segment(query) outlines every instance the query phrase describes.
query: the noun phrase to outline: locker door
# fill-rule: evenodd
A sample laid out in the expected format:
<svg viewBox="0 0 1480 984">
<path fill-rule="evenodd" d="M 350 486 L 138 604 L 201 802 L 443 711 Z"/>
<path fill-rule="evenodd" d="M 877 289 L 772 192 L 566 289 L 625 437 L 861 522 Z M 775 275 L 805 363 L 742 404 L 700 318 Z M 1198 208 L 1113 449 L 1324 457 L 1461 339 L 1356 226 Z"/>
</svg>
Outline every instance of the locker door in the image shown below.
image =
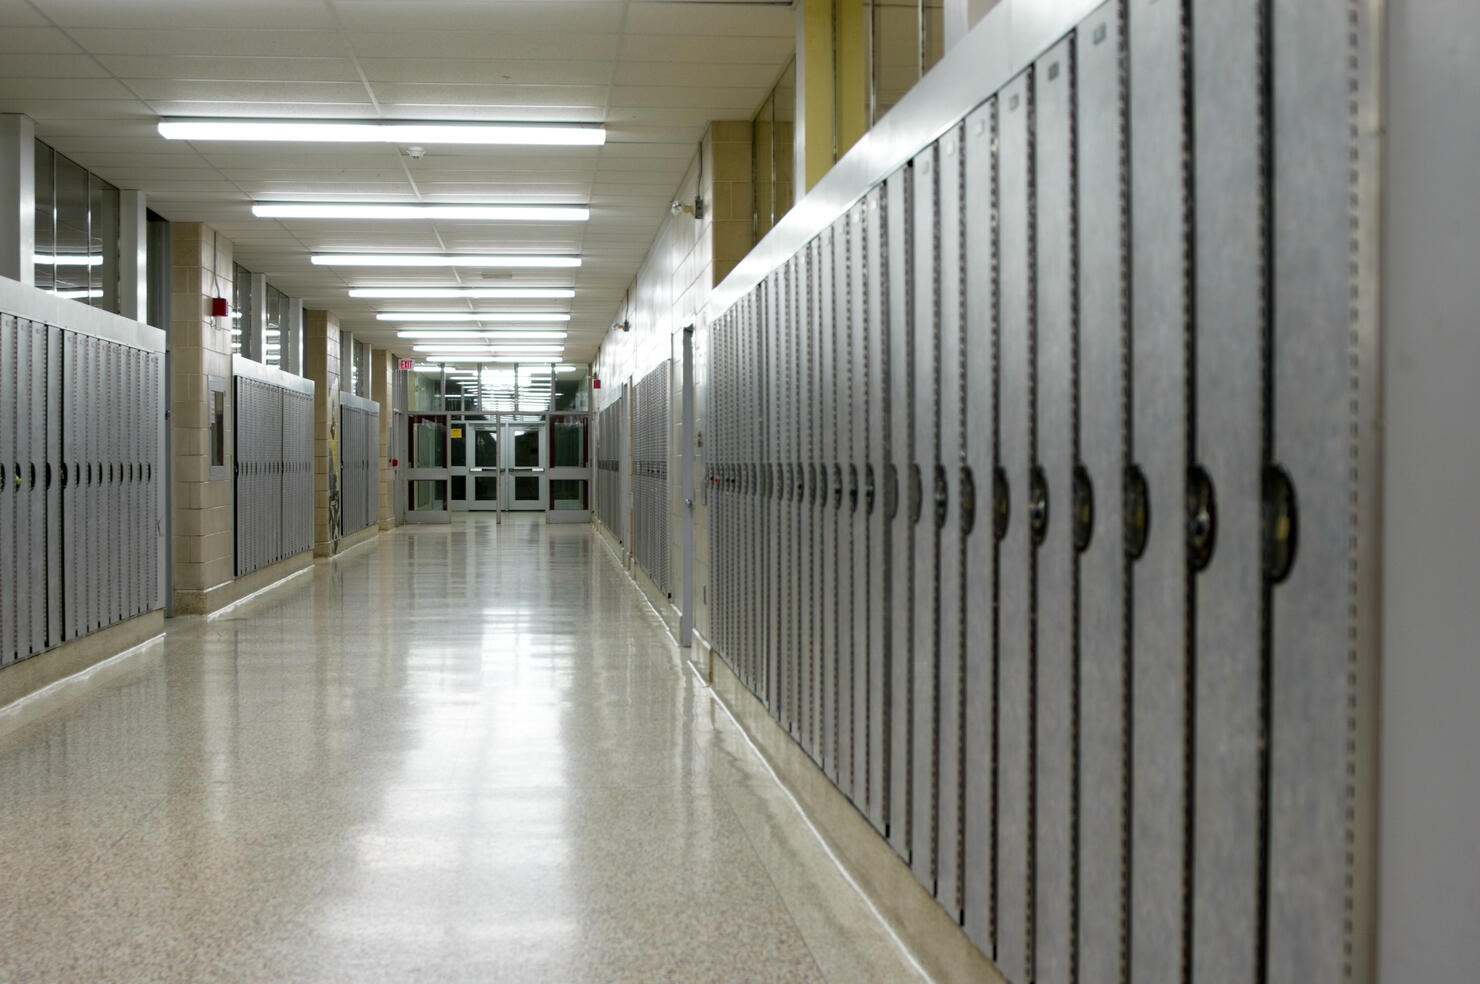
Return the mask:
<svg viewBox="0 0 1480 984">
<path fill-rule="evenodd" d="M 1031 213 L 1033 78 L 1031 70 L 1010 82 L 999 95 L 1000 378 L 999 399 L 999 442 L 1009 518 L 999 549 L 999 757 L 997 889 L 997 964 L 1011 981 L 1025 981 L 1031 976 L 1030 900 L 1032 866 L 1032 666 L 1031 587 L 1033 572 L 1029 483 L 1033 461 L 1030 391 L 1033 322 L 1032 217 Z"/>
<path fill-rule="evenodd" d="M 991 507 L 996 443 L 996 378 L 997 292 L 996 173 L 997 105 L 995 98 L 972 113 L 966 121 L 966 168 L 962 194 L 964 204 L 964 361 L 968 382 L 963 390 L 965 462 L 960 495 L 963 533 L 966 544 L 965 581 L 966 612 L 964 633 L 965 701 L 963 772 L 963 927 L 983 953 L 994 953 L 994 823 L 996 632 L 996 544 Z"/>
<path fill-rule="evenodd" d="M 17 352 L 19 334 L 15 316 L 0 313 L 0 407 L 5 411 L 0 417 L 0 666 L 8 665 L 16 657 L 19 635 L 19 611 L 17 587 L 21 580 L 19 565 L 21 561 L 18 545 L 19 457 L 16 436 L 19 419 L 18 367 Z"/>
<path fill-rule="evenodd" d="M 855 798 L 853 783 L 854 687 L 855 646 L 854 633 L 854 532 L 850 478 L 854 450 L 853 345 L 857 313 L 855 290 L 856 278 L 851 258 L 851 243 L 854 232 L 854 214 L 850 211 L 834 222 L 832 239 L 836 314 L 833 325 L 835 403 L 834 408 L 837 448 L 834 471 L 834 503 L 837 527 L 837 617 L 836 672 L 833 685 L 838 786 L 850 800 Z"/>
<path fill-rule="evenodd" d="M 60 554 L 63 545 L 61 527 L 61 435 L 57 412 L 61 387 L 61 329 L 44 325 L 38 325 L 45 352 L 43 399 L 44 412 L 39 414 L 45 435 L 45 455 L 44 490 L 46 520 L 43 540 L 44 550 L 43 561 L 46 567 L 45 586 L 45 647 L 54 647 L 64 640 L 61 606 L 62 571 Z"/>
<path fill-rule="evenodd" d="M 762 296 L 761 369 L 759 380 L 762 386 L 762 452 L 759 458 L 763 468 L 763 526 L 764 530 L 762 572 L 764 581 L 765 667 L 765 696 L 773 717 L 783 720 L 780 647 L 783 565 L 780 558 L 782 514 L 779 483 L 776 478 L 780 424 L 779 379 L 781 368 L 779 356 L 779 316 L 781 278 L 779 269 L 767 278 Z"/>
<path fill-rule="evenodd" d="M 23 425 L 28 430 L 27 445 L 28 473 L 27 477 L 29 560 L 29 579 L 23 588 L 29 599 L 28 630 L 28 650 L 31 655 L 47 649 L 48 580 L 47 451 L 47 420 L 50 415 L 48 393 L 47 326 L 38 322 L 21 322 L 23 333 L 26 337 L 29 393 L 27 402 L 22 405 Z"/>
<path fill-rule="evenodd" d="M 1132 206 L 1132 460 L 1144 476 L 1149 524 L 1143 553 L 1132 566 L 1133 740 L 1131 977 L 1152 984 L 1180 979 L 1188 927 L 1183 891 L 1188 850 L 1184 819 L 1187 797 L 1188 666 L 1185 639 L 1187 553 L 1184 532 L 1187 460 L 1186 345 L 1188 337 L 1186 194 L 1183 87 L 1185 62 L 1183 11 L 1179 6 L 1145 0 L 1133 0 L 1129 17 L 1132 76 L 1130 94 Z"/>
<path fill-rule="evenodd" d="M 830 574 L 826 535 L 829 500 L 826 460 L 828 455 L 825 386 L 826 347 L 822 343 L 830 280 L 822 259 L 822 236 L 807 245 L 809 272 L 808 327 L 809 418 L 808 427 L 810 452 L 807 507 L 810 519 L 812 552 L 811 651 L 809 678 L 808 713 L 812 758 L 826 772 L 827 746 L 824 737 L 824 696 L 826 688 L 827 646 L 830 639 L 830 610 L 826 601 Z"/>
<path fill-rule="evenodd" d="M 936 897 L 959 924 L 963 905 L 961 886 L 962 761 L 964 680 L 963 675 L 963 629 L 967 602 L 960 500 L 960 473 L 963 465 L 965 362 L 963 307 L 964 229 L 962 187 L 967 166 L 964 126 L 959 124 L 939 141 L 938 202 L 939 250 L 937 272 L 939 370 L 937 374 L 939 450 L 933 478 L 932 515 L 938 532 L 937 647 L 936 713 L 938 724 L 935 786 L 938 798 L 936 849 Z"/>
<path fill-rule="evenodd" d="M 888 417 L 885 375 L 887 370 L 888 290 L 883 278 L 883 186 L 875 186 L 868 195 L 863 264 L 865 285 L 864 382 L 868 418 L 867 455 L 863 468 L 861 507 L 865 515 L 867 535 L 867 682 L 866 720 L 867 817 L 881 834 L 887 834 L 886 765 L 888 746 L 887 617 L 888 543 L 880 485 L 884 472 Z"/>
<path fill-rule="evenodd" d="M 120 609 L 120 583 L 122 579 L 120 542 L 123 523 L 119 478 L 116 465 L 116 454 L 120 439 L 118 406 L 120 402 L 120 346 L 112 342 L 103 342 L 100 368 L 104 394 L 101 419 L 99 457 L 102 477 L 106 521 L 102 530 L 105 564 L 102 623 L 105 627 L 117 622 Z"/>
<path fill-rule="evenodd" d="M 785 570 L 782 621 L 786 728 L 795 740 L 799 738 L 798 716 L 800 651 L 799 641 L 801 617 L 799 590 L 800 578 L 799 533 L 799 499 L 796 488 L 797 472 L 797 414 L 796 398 L 798 357 L 796 323 L 796 299 L 799 288 L 799 256 L 794 256 L 786 265 L 781 309 L 782 341 L 780 364 L 782 384 L 780 421 L 781 427 L 781 447 L 778 457 L 783 478 L 782 497 L 783 518 L 782 547 Z"/>
<path fill-rule="evenodd" d="M 820 491 L 820 512 L 823 529 L 823 645 L 819 680 L 821 715 L 820 720 L 822 768 L 836 784 L 839 777 L 839 757 L 837 743 L 837 663 L 839 656 L 839 526 L 836 506 L 838 446 L 836 386 L 839 369 L 836 353 L 837 292 L 838 282 L 833 244 L 834 228 L 823 232 L 819 242 L 820 280 L 820 322 L 818 335 L 820 350 L 821 416 L 818 431 L 822 436 Z"/>
<path fill-rule="evenodd" d="M 81 615 L 81 593 L 79 583 L 83 570 L 81 545 L 79 537 L 80 457 L 78 437 L 79 424 L 76 395 L 79 391 L 78 336 L 69 330 L 61 333 L 62 360 L 61 379 L 57 402 L 62 434 L 62 456 L 65 472 L 62 484 L 62 550 L 64 639 L 79 637 L 84 631 Z M 10 456 L 0 450 L 0 460 L 9 460 Z"/>
<path fill-rule="evenodd" d="M 871 218 L 866 198 L 851 209 L 847 253 L 850 283 L 849 298 L 852 325 L 848 335 L 849 365 L 849 386 L 848 417 L 851 434 L 849 462 L 845 472 L 846 493 L 844 507 L 847 512 L 852 554 L 850 569 L 851 590 L 850 693 L 849 735 L 851 799 L 865 816 L 869 815 L 868 755 L 870 666 L 869 661 L 868 518 L 863 486 L 868 452 L 869 407 L 873 396 L 866 387 L 867 351 L 871 331 L 865 246 Z"/>
<path fill-rule="evenodd" d="M 1122 367 L 1127 345 L 1127 296 L 1123 280 L 1127 231 L 1122 216 L 1128 197 L 1123 119 L 1125 92 L 1123 7 L 1117 2 L 1102 6 L 1081 28 L 1076 47 L 1078 202 L 1079 213 L 1078 274 L 1080 450 L 1089 510 L 1089 540 L 1080 560 L 1079 667 L 1080 689 L 1078 974 L 1083 984 L 1118 984 L 1121 980 L 1124 887 L 1127 871 L 1123 846 L 1127 801 L 1126 686 L 1124 541 L 1123 450 L 1127 410 Z"/>
<path fill-rule="evenodd" d="M 890 396 L 888 459 L 884 477 L 884 515 L 888 525 L 890 559 L 888 585 L 889 739 L 889 832 L 891 845 L 906 861 L 910 858 L 912 838 L 913 755 L 913 589 L 914 535 L 907 496 L 911 463 L 915 460 L 914 428 L 913 247 L 913 163 L 894 173 L 885 183 L 885 215 L 884 258 L 888 287 L 888 389 Z"/>
<path fill-rule="evenodd" d="M 1034 772 L 1035 875 L 1033 928 L 1035 980 L 1048 984 L 1072 980 L 1072 871 L 1075 864 L 1073 746 L 1076 712 L 1075 593 L 1076 567 L 1071 500 L 1077 450 L 1075 368 L 1076 364 L 1073 281 L 1074 178 L 1070 165 L 1073 158 L 1074 36 L 1070 36 L 1048 51 L 1035 66 L 1035 117 L 1036 289 L 1034 430 L 1035 464 L 1041 474 L 1046 516 L 1036 555 L 1035 694 Z"/>
<path fill-rule="evenodd" d="M 1189 522 L 1203 525 L 1189 534 L 1194 612 L 1193 776 L 1192 971 L 1196 980 L 1263 980 L 1260 961 L 1265 893 L 1261 875 L 1265 812 L 1261 799 L 1264 650 L 1264 625 L 1260 543 L 1266 271 L 1263 89 L 1264 39 L 1259 7 L 1203 2 L 1193 15 L 1195 218 L 1195 361 L 1194 465 L 1207 477 L 1211 498 Z"/>
<path fill-rule="evenodd" d="M 1348 605 L 1363 611 L 1366 587 L 1357 577 L 1371 526 L 1363 525 L 1373 507 L 1351 477 L 1359 413 L 1372 410 L 1355 402 L 1376 355 L 1360 314 L 1366 295 L 1349 300 L 1349 289 L 1369 290 L 1347 245 L 1356 226 L 1359 165 L 1347 127 L 1356 125 L 1347 76 L 1366 54 L 1353 47 L 1367 23 L 1346 21 L 1351 5 L 1325 0 L 1271 6 L 1272 222 L 1274 308 L 1270 353 L 1273 421 L 1268 460 L 1271 480 L 1287 478 L 1297 504 L 1297 552 L 1284 580 L 1270 584 L 1269 771 L 1268 980 L 1274 984 L 1339 979 L 1363 980 L 1370 951 L 1364 932 L 1372 924 L 1372 819 L 1364 720 L 1373 714 L 1374 657 L 1363 624 L 1348 615 Z"/>
<path fill-rule="evenodd" d="M 939 296 L 938 184 L 939 146 L 933 145 L 915 158 L 912 219 L 914 256 L 912 289 L 914 346 L 913 381 L 915 455 L 910 468 L 907 499 L 914 540 L 913 637 L 910 649 L 914 663 L 914 732 L 912 742 L 913 813 L 911 865 L 918 880 L 933 893 L 935 884 L 939 751 L 938 683 L 939 679 L 938 620 L 939 536 L 934 507 L 934 480 L 939 459 Z"/>
</svg>

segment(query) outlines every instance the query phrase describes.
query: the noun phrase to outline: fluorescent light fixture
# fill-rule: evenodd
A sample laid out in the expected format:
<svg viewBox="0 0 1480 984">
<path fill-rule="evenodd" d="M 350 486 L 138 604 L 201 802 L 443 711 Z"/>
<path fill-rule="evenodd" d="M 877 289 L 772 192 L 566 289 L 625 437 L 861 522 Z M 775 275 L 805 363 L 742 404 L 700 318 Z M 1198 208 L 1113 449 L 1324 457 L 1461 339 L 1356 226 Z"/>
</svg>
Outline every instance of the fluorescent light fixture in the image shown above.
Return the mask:
<svg viewBox="0 0 1480 984">
<path fill-rule="evenodd" d="M 157 130 L 165 139 L 339 143 L 445 144 L 601 146 L 606 142 L 605 128 L 598 125 L 465 122 L 451 123 L 285 119 L 161 119 Z"/>
<path fill-rule="evenodd" d="M 38 265 L 55 266 L 83 266 L 90 267 L 101 266 L 105 260 L 101 254 L 47 254 L 37 253 L 32 255 L 34 263 Z"/>
<path fill-rule="evenodd" d="M 361 253 L 357 254 L 311 254 L 312 265 L 341 266 L 430 267 L 436 266 L 504 268 L 573 268 L 581 266 L 580 256 L 545 254 L 541 255 L 485 254 L 427 254 Z"/>
<path fill-rule="evenodd" d="M 444 370 L 444 366 L 417 365 L 412 367 L 412 372 L 423 373 L 435 373 L 440 375 Z"/>
<path fill-rule="evenodd" d="M 567 313 L 547 312 L 381 312 L 376 315 L 377 321 L 400 321 L 404 322 L 423 321 L 437 322 L 442 321 L 452 322 L 461 321 L 550 323 L 571 321 L 571 315 Z"/>
<path fill-rule="evenodd" d="M 465 204 L 293 202 L 259 202 L 252 205 L 253 216 L 272 218 L 359 219 L 425 219 L 550 222 L 587 221 L 591 215 L 588 207 L 571 205 Z"/>
<path fill-rule="evenodd" d="M 579 365 L 565 364 L 556 366 L 556 372 L 561 373 L 572 373 L 582 370 Z"/>
<path fill-rule="evenodd" d="M 438 343 L 438 344 L 413 345 L 413 352 L 437 352 L 444 353 L 467 352 L 505 352 L 556 353 L 562 351 L 564 346 L 560 344 L 519 344 L 501 345 L 479 344 L 474 345 Z"/>
<path fill-rule="evenodd" d="M 427 356 L 427 361 L 445 364 L 476 363 L 496 363 L 512 365 L 523 363 L 532 363 L 553 364 L 560 361 L 560 356 L 541 356 L 479 355 L 459 356 L 455 355 L 439 356 Z"/>
<path fill-rule="evenodd" d="M 351 288 L 347 296 L 358 298 L 414 299 L 422 300 L 445 299 L 569 299 L 575 297 L 575 291 L 570 288 L 531 287 L 495 288 L 434 288 L 373 287 L 369 288 Z"/>
<path fill-rule="evenodd" d="M 412 329 L 397 331 L 397 337 L 404 339 L 433 339 L 477 341 L 517 341 L 526 340 L 555 341 L 564 340 L 567 336 L 566 331 L 537 329 L 523 330 L 467 330 Z"/>
</svg>

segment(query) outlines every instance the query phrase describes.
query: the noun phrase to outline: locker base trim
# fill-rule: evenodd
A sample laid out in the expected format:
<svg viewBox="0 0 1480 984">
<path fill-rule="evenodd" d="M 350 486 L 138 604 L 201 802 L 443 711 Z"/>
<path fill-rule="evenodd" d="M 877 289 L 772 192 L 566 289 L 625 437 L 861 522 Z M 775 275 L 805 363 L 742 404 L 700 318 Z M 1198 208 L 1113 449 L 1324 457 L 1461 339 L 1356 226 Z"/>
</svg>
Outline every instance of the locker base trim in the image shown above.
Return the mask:
<svg viewBox="0 0 1480 984">
<path fill-rule="evenodd" d="M 921 886 L 910 869 L 893 850 L 744 685 L 721 658 L 710 659 L 711 691 L 746 733 L 849 876 L 875 908 L 913 958 L 933 980 L 1006 984 L 1006 979 L 966 935 L 950 914 Z"/>
<path fill-rule="evenodd" d="M 128 655 L 164 633 L 164 616 L 162 610 L 156 610 L 127 620 L 0 669 L 0 734 L 7 733 L 36 719 L 58 703 L 49 697 L 35 701 L 29 700 L 48 688 L 69 689 L 110 676 L 102 665 L 118 657 Z"/>
</svg>

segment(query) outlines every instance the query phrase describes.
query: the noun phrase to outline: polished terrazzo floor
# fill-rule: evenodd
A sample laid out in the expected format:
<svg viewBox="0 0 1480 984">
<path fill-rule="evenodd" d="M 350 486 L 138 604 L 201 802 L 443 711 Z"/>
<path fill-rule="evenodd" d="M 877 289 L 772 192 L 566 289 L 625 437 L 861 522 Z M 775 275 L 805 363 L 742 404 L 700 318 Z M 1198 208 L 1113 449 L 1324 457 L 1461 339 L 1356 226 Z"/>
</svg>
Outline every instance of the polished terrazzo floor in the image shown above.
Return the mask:
<svg viewBox="0 0 1480 984">
<path fill-rule="evenodd" d="M 401 528 L 215 617 L 172 620 L 165 639 L 108 666 L 90 682 L 0 715 L 0 981 L 910 981 L 919 975 L 831 860 L 725 711 L 714 702 L 592 528 L 470 516 L 445 527 Z"/>
</svg>

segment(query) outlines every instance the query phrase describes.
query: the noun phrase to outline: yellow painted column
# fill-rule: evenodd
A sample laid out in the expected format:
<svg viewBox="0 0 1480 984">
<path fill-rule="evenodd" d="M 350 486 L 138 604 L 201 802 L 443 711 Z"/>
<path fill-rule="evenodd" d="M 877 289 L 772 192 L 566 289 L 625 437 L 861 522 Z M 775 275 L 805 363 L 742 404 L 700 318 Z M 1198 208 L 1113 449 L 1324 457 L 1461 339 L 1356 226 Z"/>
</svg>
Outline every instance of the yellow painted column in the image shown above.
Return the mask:
<svg viewBox="0 0 1480 984">
<path fill-rule="evenodd" d="M 834 44 L 834 0 L 798 0 L 799 29 L 797 59 L 798 107 L 796 137 L 796 156 L 801 178 L 799 196 L 812 188 L 831 167 L 836 159 Z"/>
<path fill-rule="evenodd" d="M 834 60 L 836 119 L 836 157 L 842 157 L 869 129 L 868 84 L 869 47 L 868 14 L 864 0 L 834 0 Z"/>
</svg>

